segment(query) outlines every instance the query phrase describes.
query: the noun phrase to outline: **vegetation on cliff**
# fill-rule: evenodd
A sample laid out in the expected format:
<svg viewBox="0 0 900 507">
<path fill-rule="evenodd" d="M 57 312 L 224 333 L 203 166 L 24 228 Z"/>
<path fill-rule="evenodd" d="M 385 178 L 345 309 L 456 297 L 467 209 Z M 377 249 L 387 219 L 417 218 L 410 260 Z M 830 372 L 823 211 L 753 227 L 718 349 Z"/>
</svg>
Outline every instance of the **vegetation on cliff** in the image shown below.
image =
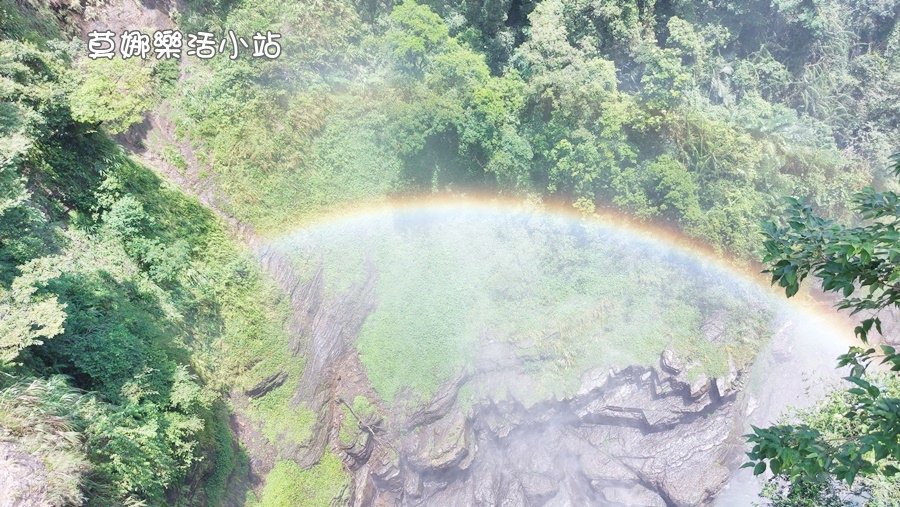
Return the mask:
<svg viewBox="0 0 900 507">
<path fill-rule="evenodd" d="M 895 2 L 727 2 L 698 6 L 690 2 L 582 1 L 345 3 L 334 0 L 284 8 L 271 2 L 195 2 L 179 19 L 184 28 L 282 29 L 285 54 L 275 61 L 221 59 L 195 65 L 172 100 L 178 104 L 180 132 L 202 149 L 229 198 L 232 212 L 265 231 L 282 231 L 335 203 L 409 193 L 491 191 L 565 200 L 583 211 L 614 207 L 642 218 L 672 222 L 692 236 L 735 254 L 751 257 L 763 240 L 757 226 L 788 194 L 804 198 L 827 216 L 847 218 L 851 193 L 871 182 L 890 184 L 884 168 L 896 141 L 897 105 L 900 101 L 900 43 Z"/>
<path fill-rule="evenodd" d="M 84 99 L 97 100 L 97 93 L 82 89 L 90 79 L 77 64 L 81 49 L 60 39 L 23 30 L 22 20 L 35 19 L 29 11 L 17 18 L 19 6 L 4 2 L 0 48 L 0 80 L 2 84 L 0 172 L 0 440 L 34 456 L 48 475 L 46 498 L 21 498 L 26 503 L 110 505 L 220 503 L 240 451 L 234 449 L 222 395 L 229 388 L 255 384 L 269 372 L 260 372 L 259 362 L 285 353 L 285 308 L 272 284 L 260 274 L 254 260 L 238 247 L 211 212 L 133 161 L 97 127 L 103 118 L 84 112 Z M 112 110 L 118 122 L 134 122 L 130 111 Z"/>
<path fill-rule="evenodd" d="M 212 213 L 124 154 L 110 136 L 131 132 L 154 107 L 168 110 L 178 139 L 163 148 L 166 161 L 182 172 L 193 166 L 223 194 L 223 210 L 263 235 L 275 235 L 341 204 L 416 194 L 492 193 L 563 202 L 586 214 L 612 208 L 642 220 L 663 222 L 719 250 L 746 259 L 765 252 L 792 294 L 805 274 L 819 274 L 828 289 L 845 291 L 845 307 L 872 309 L 896 303 L 896 194 L 896 182 L 884 168 L 897 147 L 900 112 L 900 29 L 897 0 L 766 0 L 709 2 L 613 0 L 448 0 L 279 2 L 274 0 L 187 0 L 168 13 L 181 31 L 279 32 L 284 52 L 278 60 L 223 57 L 183 62 L 87 60 L 76 23 L 90 17 L 81 3 L 0 0 L 0 402 L 0 446 L 30 457 L 48 486 L 45 503 L 103 505 L 219 505 L 248 461 L 230 435 L 227 392 L 244 392 L 281 371 L 288 380 L 241 409 L 269 443 L 302 444 L 310 435 L 314 416 L 292 397 L 305 363 L 287 350 L 286 299 Z M 876 353 L 895 358 L 893 349 L 854 349 L 844 359 L 857 386 L 796 426 L 779 426 L 757 435 L 756 459 L 818 496 L 832 477 L 877 481 L 889 474 L 897 457 L 896 404 L 890 382 L 869 377 L 862 366 Z M 412 254 L 407 265 L 446 291 L 413 299 L 421 289 L 406 271 L 383 272 L 384 311 L 367 322 L 358 345 L 375 388 L 387 400 L 410 386 L 425 397 L 456 370 L 443 336 L 459 334 L 470 316 L 453 303 L 424 320 L 394 321 L 384 315 L 467 300 L 465 280 L 427 269 Z M 328 452 L 308 471 L 279 458 L 258 500 L 262 505 L 324 502 L 343 495 L 345 478 L 336 456 Z M 696 339 L 701 310 L 647 296 L 637 301 L 611 301 L 610 312 L 621 317 L 629 304 L 667 306 L 656 326 L 672 326 L 683 352 L 700 356 L 704 373 L 722 373 L 728 359 Z M 570 273 L 544 277 L 530 301 L 574 299 L 577 303 L 525 328 L 558 331 L 584 311 L 598 284 L 618 274 L 587 271 L 581 279 Z M 832 413 L 846 408 L 864 430 L 841 444 L 820 445 Z M 648 337 L 622 316 L 611 328 L 621 341 Z M 760 220 L 779 210 L 794 213 L 788 227 L 758 228 Z M 426 369 L 401 368 L 395 361 L 413 349 L 421 350 Z M 577 352 L 552 350 L 558 360 L 575 362 L 598 351 L 583 346 Z M 853 221 L 857 203 L 869 225 L 839 227 L 826 220 Z M 809 447 L 810 455 L 782 455 L 789 439 Z M 659 351 L 655 342 L 624 359 L 641 362 Z M 574 380 L 551 378 L 548 393 L 568 392 Z M 650 271 L 639 282 L 665 288 L 668 278 Z M 876 287 L 869 297 L 851 299 L 854 285 Z M 790 194 L 811 206 L 782 208 Z M 497 329 L 514 343 L 520 329 Z M 854 202 L 853 193 L 869 185 L 877 187 Z M 872 319 L 860 327 L 863 337 L 877 325 Z M 734 326 L 758 329 L 753 319 Z"/>
<path fill-rule="evenodd" d="M 862 346 L 855 346 L 839 358 L 839 365 L 851 368 L 846 380 L 854 386 L 834 395 L 817 410 L 807 413 L 798 424 L 784 424 L 766 428 L 755 428 L 749 439 L 754 445 L 747 466 L 753 466 L 756 475 L 768 470 L 789 484 L 772 495 L 785 503 L 799 505 L 817 505 L 842 501 L 840 495 L 856 494 L 876 505 L 884 505 L 897 498 L 898 484 L 894 478 L 900 470 L 900 397 L 897 375 L 900 370 L 900 356 L 890 341 L 872 345 L 869 340 L 881 334 L 882 326 L 878 311 L 900 305 L 900 197 L 896 192 L 877 192 L 870 188 L 855 196 L 854 202 L 864 224 L 851 227 L 816 216 L 809 207 L 795 201 L 786 220 L 766 225 L 766 258 L 774 281 L 784 288 L 789 297 L 797 293 L 800 283 L 810 275 L 821 280 L 824 290 L 840 294 L 838 308 L 872 314 L 855 329 Z M 900 156 L 897 156 L 893 173 L 900 178 Z"/>
</svg>

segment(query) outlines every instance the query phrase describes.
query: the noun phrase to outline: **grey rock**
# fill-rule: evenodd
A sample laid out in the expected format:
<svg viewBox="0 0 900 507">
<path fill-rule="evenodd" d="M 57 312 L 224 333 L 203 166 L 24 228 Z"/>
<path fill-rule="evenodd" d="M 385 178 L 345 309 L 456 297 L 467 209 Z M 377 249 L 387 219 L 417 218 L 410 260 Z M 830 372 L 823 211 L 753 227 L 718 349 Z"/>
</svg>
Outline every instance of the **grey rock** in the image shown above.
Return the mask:
<svg viewBox="0 0 900 507">
<path fill-rule="evenodd" d="M 664 371 L 672 374 L 677 375 L 683 371 L 685 366 L 683 362 L 678 357 L 675 352 L 667 348 L 661 353 L 660 364 Z"/>
<path fill-rule="evenodd" d="M 615 505 L 631 507 L 667 507 L 665 500 L 656 493 L 640 485 L 633 485 L 631 486 L 615 486 L 605 487 L 601 489 L 602 494 L 605 500 L 610 503 Z"/>
<path fill-rule="evenodd" d="M 704 374 L 699 374 L 695 380 L 690 383 L 690 396 L 694 399 L 698 399 L 707 393 L 710 387 L 710 379 Z"/>
</svg>

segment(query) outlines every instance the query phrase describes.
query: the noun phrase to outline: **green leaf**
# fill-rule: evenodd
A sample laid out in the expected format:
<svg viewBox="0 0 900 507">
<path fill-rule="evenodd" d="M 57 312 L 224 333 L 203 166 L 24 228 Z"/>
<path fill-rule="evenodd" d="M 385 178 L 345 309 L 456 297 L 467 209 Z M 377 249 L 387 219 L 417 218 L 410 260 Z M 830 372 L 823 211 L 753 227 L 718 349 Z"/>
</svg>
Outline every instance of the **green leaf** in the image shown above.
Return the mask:
<svg viewBox="0 0 900 507">
<path fill-rule="evenodd" d="M 761 474 L 766 470 L 766 463 L 761 461 L 755 465 L 753 472 L 754 476 L 757 476 Z"/>
</svg>

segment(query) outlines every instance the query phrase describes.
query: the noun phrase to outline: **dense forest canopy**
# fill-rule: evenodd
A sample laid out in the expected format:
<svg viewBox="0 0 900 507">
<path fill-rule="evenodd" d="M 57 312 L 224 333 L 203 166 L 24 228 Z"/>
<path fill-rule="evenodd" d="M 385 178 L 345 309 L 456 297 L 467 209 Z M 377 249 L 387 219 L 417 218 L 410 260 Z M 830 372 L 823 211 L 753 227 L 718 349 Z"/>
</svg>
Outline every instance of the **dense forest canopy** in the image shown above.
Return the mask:
<svg viewBox="0 0 900 507">
<path fill-rule="evenodd" d="M 228 479 L 247 474 L 248 460 L 229 430 L 229 393 L 249 389 L 282 370 L 284 386 L 240 408 L 250 421 L 267 421 L 262 438 L 299 445 L 308 440 L 315 416 L 289 399 L 305 364 L 285 347 L 289 310 L 283 294 L 228 231 L 228 218 L 263 236 L 275 235 L 345 203 L 427 194 L 503 194 L 535 202 L 560 203 L 586 215 L 605 210 L 623 211 L 638 220 L 664 223 L 728 256 L 756 261 L 767 237 L 759 223 L 784 209 L 787 195 L 810 204 L 809 213 L 855 224 L 853 194 L 870 185 L 883 192 L 898 189 L 888 161 L 900 143 L 900 0 L 789 0 L 717 1 L 559 0 L 358 1 L 192 0 L 166 6 L 167 21 L 182 31 L 279 32 L 283 51 L 278 59 L 89 60 L 80 37 L 83 27 L 103 17 L 108 2 L 0 1 L 0 394 L 0 447 L 47 466 L 33 480 L 47 484 L 46 503 L 53 505 L 218 505 L 245 501 L 228 497 Z M 314 468 L 279 461 L 263 491 L 261 504 L 321 503 L 341 495 L 346 478 L 337 457 L 327 451 Z M 151 112 L 172 125 L 174 140 L 148 139 L 160 152 L 159 164 L 220 193 L 214 213 L 123 151 Z"/>
<path fill-rule="evenodd" d="M 234 6 L 197 5 L 196 12 L 182 14 L 183 26 L 284 27 L 285 55 L 276 62 L 247 62 L 244 69 L 224 60 L 193 70 L 177 98 L 184 113 L 179 123 L 185 136 L 201 141 L 228 191 L 234 212 L 265 230 L 282 229 L 333 202 L 409 191 L 461 191 L 488 186 L 507 193 L 523 193 L 571 202 L 587 213 L 599 207 L 617 207 L 642 218 L 671 221 L 693 236 L 742 256 L 752 254 L 761 237 L 746 233 L 787 194 L 807 199 L 828 216 L 845 217 L 851 192 L 871 182 L 891 184 L 884 168 L 896 142 L 898 91 L 896 5 L 890 2 L 604 2 L 547 1 L 538 3 L 492 2 L 365 4 L 351 8 L 327 1 L 324 8 L 299 6 L 277 12 L 265 2 Z M 254 140 L 236 151 L 236 139 Z M 286 203 L 310 203 L 301 211 Z M 285 118 L 301 128 L 285 129 Z M 245 181 L 258 183 L 252 193 Z"/>
<path fill-rule="evenodd" d="M 0 368 L 0 438 L 5 451 L 4 471 L 14 469 L 16 453 L 30 453 L 41 466 L 28 480 L 47 493 L 42 497 L 11 498 L 13 502 L 65 505 L 160 505 L 178 497 L 180 490 L 197 501 L 220 502 L 230 471 L 238 460 L 226 422 L 227 413 L 219 395 L 228 367 L 212 358 L 226 341 L 265 358 L 268 350 L 279 350 L 282 313 L 270 283 L 260 279 L 247 255 L 238 250 L 211 213 L 127 157 L 97 126 L 75 118 L 81 75 L 74 65 L 78 47 L 43 35 L 35 25 L 38 19 L 25 7 L 3 3 L 4 40 L 0 44 L 3 143 L 0 149 Z M 261 337 L 277 338 L 273 346 L 259 345 Z M 40 28 L 55 34 L 54 18 Z M 187 480 L 191 477 L 205 477 L 202 487 Z M 203 368 L 218 365 L 215 375 Z M 242 360 L 233 355 L 225 362 Z"/>
</svg>

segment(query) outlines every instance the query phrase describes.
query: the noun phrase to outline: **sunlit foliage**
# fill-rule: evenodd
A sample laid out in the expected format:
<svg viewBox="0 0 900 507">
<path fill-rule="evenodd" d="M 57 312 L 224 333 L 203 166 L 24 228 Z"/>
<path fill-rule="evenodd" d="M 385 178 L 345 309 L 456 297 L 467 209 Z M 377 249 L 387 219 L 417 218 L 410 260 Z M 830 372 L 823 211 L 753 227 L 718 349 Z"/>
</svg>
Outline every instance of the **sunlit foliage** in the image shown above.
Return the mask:
<svg viewBox="0 0 900 507">
<path fill-rule="evenodd" d="M 852 487 L 859 475 L 874 483 L 900 473 L 900 402 L 896 376 L 900 368 L 900 356 L 891 345 L 870 346 L 869 337 L 881 333 L 881 322 L 877 311 L 900 305 L 900 231 L 900 196 L 893 192 L 878 192 L 867 188 L 855 197 L 856 210 L 867 222 L 862 226 L 850 227 L 816 216 L 810 208 L 796 201 L 792 202 L 790 216 L 782 223 L 768 223 L 766 229 L 766 255 L 773 281 L 784 287 L 789 298 L 797 293 L 801 282 L 811 275 L 819 279 L 824 290 L 840 294 L 839 307 L 854 312 L 875 311 L 875 316 L 864 319 L 855 331 L 863 346 L 855 346 L 839 358 L 839 366 L 850 368 L 846 381 L 854 386 L 799 424 L 787 424 L 755 429 L 749 439 L 753 446 L 748 464 L 758 476 L 767 469 L 790 482 L 786 496 L 810 497 L 814 503 L 818 495 L 828 495 L 835 479 Z M 840 429 L 816 423 L 835 411 L 834 404 L 843 407 Z M 887 378 L 880 378 L 876 373 L 880 368 L 891 372 Z M 900 177 L 900 160 L 899 156 L 893 170 Z"/>
</svg>

